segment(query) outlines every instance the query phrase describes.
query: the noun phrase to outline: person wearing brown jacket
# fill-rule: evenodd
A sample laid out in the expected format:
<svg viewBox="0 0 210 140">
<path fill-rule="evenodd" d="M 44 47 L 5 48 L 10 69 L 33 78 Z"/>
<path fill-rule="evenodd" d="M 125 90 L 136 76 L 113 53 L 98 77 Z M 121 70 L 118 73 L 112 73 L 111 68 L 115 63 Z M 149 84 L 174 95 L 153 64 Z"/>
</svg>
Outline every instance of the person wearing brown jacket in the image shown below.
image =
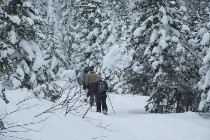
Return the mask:
<svg viewBox="0 0 210 140">
<path fill-rule="evenodd" d="M 98 91 L 97 87 L 98 85 L 98 76 L 94 71 L 93 69 L 95 68 L 91 67 L 90 66 L 89 72 L 85 80 L 85 83 L 88 89 L 88 92 L 90 97 L 89 102 L 90 100 L 90 106 L 93 106 L 94 104 L 94 95 L 96 95 Z"/>
</svg>

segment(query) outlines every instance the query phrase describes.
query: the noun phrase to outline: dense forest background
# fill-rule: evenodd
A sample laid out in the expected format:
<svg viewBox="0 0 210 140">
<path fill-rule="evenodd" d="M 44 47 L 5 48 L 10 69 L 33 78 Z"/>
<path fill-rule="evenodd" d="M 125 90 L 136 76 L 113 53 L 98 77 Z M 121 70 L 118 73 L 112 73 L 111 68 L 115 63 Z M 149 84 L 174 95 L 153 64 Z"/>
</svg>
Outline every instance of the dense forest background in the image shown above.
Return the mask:
<svg viewBox="0 0 210 140">
<path fill-rule="evenodd" d="M 210 111 L 210 16 L 210 0 L 204 0 L 114 0 L 35 0 L 0 0 L 0 85 L 2 90 L 0 94 L 2 99 L 7 102 L 6 96 L 4 92 L 5 88 L 10 89 L 26 88 L 32 90 L 37 97 L 42 94 L 47 99 L 54 101 L 59 98 L 60 90 L 56 82 L 62 79 L 62 75 L 66 70 L 71 70 L 75 72 L 75 80 L 70 78 L 71 82 L 79 83 L 82 71 L 86 67 L 94 66 L 96 72 L 106 78 L 110 86 L 110 91 L 120 94 L 137 94 L 151 97 L 145 107 L 146 111 L 158 113 L 196 111 Z"/>
</svg>

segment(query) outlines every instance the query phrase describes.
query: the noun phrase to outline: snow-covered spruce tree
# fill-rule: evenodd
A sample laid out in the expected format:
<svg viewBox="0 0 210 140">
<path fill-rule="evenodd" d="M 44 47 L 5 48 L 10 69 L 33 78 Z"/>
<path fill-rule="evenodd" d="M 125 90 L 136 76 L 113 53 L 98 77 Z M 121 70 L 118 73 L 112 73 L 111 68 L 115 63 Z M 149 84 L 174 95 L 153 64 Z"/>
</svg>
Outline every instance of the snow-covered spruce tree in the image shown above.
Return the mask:
<svg viewBox="0 0 210 140">
<path fill-rule="evenodd" d="M 150 112 L 183 112 L 188 110 L 192 103 L 194 91 L 191 85 L 191 79 L 189 79 L 185 73 L 190 73 L 190 70 L 186 69 L 187 60 L 186 60 L 188 52 L 185 48 L 186 42 L 188 42 L 184 38 L 180 39 L 182 36 L 182 32 L 188 31 L 187 26 L 183 23 L 187 20 L 184 14 L 186 12 L 186 8 L 180 5 L 178 1 L 166 0 L 167 1 L 159 0 L 160 1 L 152 0 L 147 1 L 142 1 L 138 3 L 138 6 L 141 7 L 140 16 L 134 29 L 132 40 L 133 40 L 136 53 L 134 56 L 133 66 L 131 67 L 134 74 L 133 79 L 136 81 L 131 81 L 136 84 L 136 82 L 140 83 L 141 89 L 146 93 L 150 92 L 151 96 L 146 106 L 146 110 Z"/>
<path fill-rule="evenodd" d="M 45 39 L 39 41 L 40 46 L 43 51 L 44 60 L 45 60 L 47 64 L 46 65 L 47 69 L 49 69 L 46 74 L 48 75 L 47 77 L 51 79 L 55 79 L 56 78 L 59 71 L 59 70 L 68 69 L 69 67 L 69 51 L 68 46 L 69 42 L 68 40 L 68 36 L 70 32 L 67 27 L 71 24 L 70 23 L 66 21 L 66 17 L 72 17 L 67 13 L 71 13 L 71 9 L 67 6 L 71 1 L 66 2 L 62 0 L 50 0 L 46 1 L 39 2 L 35 1 L 32 1 L 37 8 L 40 12 L 40 15 L 47 21 L 47 25 L 43 27 L 42 25 L 41 27 L 43 34 L 45 34 Z"/>
<path fill-rule="evenodd" d="M 77 74 L 83 70 L 84 66 L 84 48 L 82 47 L 85 42 L 86 39 L 88 26 L 87 25 L 87 21 L 83 16 L 83 14 L 82 14 L 85 9 L 85 5 L 87 4 L 87 1 L 77 1 L 71 0 L 69 1 L 64 1 L 60 3 L 61 12 L 61 16 L 60 20 L 59 25 L 61 28 L 60 30 L 63 37 L 62 44 L 64 51 L 65 49 L 65 54 L 64 54 L 68 59 L 69 68 L 72 69 L 76 70 Z"/>
<path fill-rule="evenodd" d="M 1 34 L 0 39 L 1 43 L 0 46 L 1 56 L 0 54 L 1 62 L 1 68 L 0 73 L 1 71 L 1 79 L 3 76 L 2 74 L 7 73 L 7 75 L 11 74 L 12 70 L 11 64 L 12 60 L 11 61 L 10 56 L 13 52 L 13 49 L 12 48 L 6 40 L 7 35 L 8 37 L 8 33 L 9 32 L 5 31 L 7 24 L 7 23 L 9 20 L 6 13 L 5 9 L 7 8 L 7 5 L 5 5 L 5 1 L 1 0 L 0 3 L 1 1 L 1 7 L 0 12 L 1 16 L 0 21 L 1 28 L 0 32 Z M 8 68 L 9 66 L 10 68 L 10 69 Z"/>
<path fill-rule="evenodd" d="M 209 0 L 199 0 L 195 1 L 187 0 L 182 1 L 185 3 L 188 8 L 187 12 L 189 17 L 189 18 L 188 22 L 192 30 L 197 32 L 202 26 L 203 22 L 207 22 L 208 20 L 208 14 L 207 10 L 210 5 L 209 2 L 210 4 Z"/>
<path fill-rule="evenodd" d="M 64 46 L 66 54 L 64 54 L 68 57 L 69 61 L 73 60 L 71 59 L 72 49 L 72 45 L 74 41 L 74 37 L 71 35 L 76 33 L 75 29 L 79 23 L 78 22 L 79 17 L 77 17 L 78 10 L 77 3 L 78 5 L 78 1 L 70 0 L 68 1 L 63 1 L 59 3 L 60 5 L 59 9 L 60 8 L 59 12 L 61 13 L 60 16 L 59 23 L 60 31 L 62 35 L 63 40 L 62 45 Z M 58 11 L 59 10 L 55 11 L 58 12 Z"/>
<path fill-rule="evenodd" d="M 43 32 L 45 33 L 46 39 L 41 42 L 43 47 L 44 60 L 47 62 L 46 66 L 48 70 L 46 74 L 48 75 L 48 79 L 49 78 L 55 79 L 57 73 L 58 75 L 59 69 L 68 69 L 67 52 L 66 54 L 67 49 L 67 45 L 64 40 L 64 36 L 68 36 L 65 34 L 61 34 L 63 33 L 61 28 L 64 28 L 63 31 L 66 28 L 64 27 L 68 25 L 60 25 L 60 21 L 61 5 L 58 1 L 49 0 L 46 8 L 47 12 L 46 14 L 47 26 L 45 27 L 43 27 Z"/>
<path fill-rule="evenodd" d="M 108 48 L 113 42 L 115 37 L 112 33 L 114 30 L 113 26 L 114 24 L 110 20 L 109 14 L 103 7 L 103 2 L 98 0 L 94 0 L 86 1 L 88 0 L 84 0 L 82 1 L 81 1 L 80 5 L 76 5 L 79 7 L 79 11 L 77 15 L 76 16 L 81 18 L 77 19 L 77 22 L 78 20 L 77 26 L 73 29 L 77 31 L 79 30 L 78 34 L 74 31 L 74 33 L 71 33 L 71 37 L 73 41 L 73 45 L 72 46 L 73 52 L 71 56 L 73 58 L 74 58 L 73 62 L 77 65 L 77 69 L 82 71 L 84 67 L 95 66 L 101 66 L 102 60 L 103 57 L 105 52 Z M 99 70 L 100 72 L 100 68 L 96 68 L 98 72 Z"/>
<path fill-rule="evenodd" d="M 105 10 L 109 12 L 109 21 L 110 19 L 112 24 L 107 27 L 112 27 L 112 32 L 109 32 L 109 36 L 107 40 L 105 40 L 104 45 L 102 45 L 104 50 L 106 50 L 104 54 L 105 56 L 103 59 L 101 73 L 106 75 L 105 76 L 110 80 L 110 85 L 111 89 L 116 91 L 118 93 L 128 93 L 128 89 L 127 84 L 126 84 L 124 79 L 125 75 L 125 70 L 128 66 L 131 61 L 132 61 L 132 57 L 128 57 L 132 51 L 132 49 L 127 48 L 127 47 L 130 42 L 129 42 L 131 30 L 130 31 L 132 24 L 131 10 L 130 6 L 131 6 L 130 1 L 112 1 L 108 0 L 106 4 L 105 5 Z M 112 41 L 112 43 L 109 42 Z"/>
<path fill-rule="evenodd" d="M 149 20 L 150 16 L 157 14 L 158 10 L 154 7 L 157 5 L 157 1 L 150 1 L 146 2 L 134 1 L 134 3 L 132 17 L 137 17 L 132 29 L 132 35 L 130 41 L 131 45 L 129 47 L 135 50 L 133 54 L 133 60 L 130 66 L 126 71 L 126 82 L 129 86 L 129 90 L 134 94 L 139 94 L 148 95 L 152 92 L 151 91 L 153 85 L 151 81 L 152 81 L 152 78 L 151 71 L 149 68 L 149 63 L 145 61 L 144 60 L 144 52 L 148 42 L 145 42 L 149 40 L 149 37 L 153 29 L 151 28 L 152 22 L 153 21 L 153 24 L 156 24 L 157 17 L 151 20 Z M 144 26 L 147 25 L 147 30 L 145 34 L 141 33 L 146 30 L 146 26 Z M 145 23 L 146 21 L 145 25 L 141 25 L 144 21 Z"/>
<path fill-rule="evenodd" d="M 1 7 L 4 12 L 3 15 L 4 19 L 4 23 L 3 30 L 1 30 L 2 34 L 3 35 L 1 39 L 7 47 L 6 51 L 7 57 L 6 57 L 12 70 L 8 76 L 9 77 L 6 82 L 14 89 L 22 87 L 27 87 L 25 88 L 33 89 L 42 84 L 43 88 L 37 88 L 34 93 L 39 93 L 43 91 L 49 95 L 49 91 L 51 94 L 54 88 L 47 82 L 51 82 L 46 77 L 46 71 L 48 71 L 45 66 L 45 64 L 42 52 L 36 41 L 42 39 L 43 35 L 39 28 L 40 25 L 45 24 L 45 21 L 38 15 L 38 11 L 28 2 L 24 2 L 21 0 L 12 0 L 10 1 L 3 1 Z"/>
<path fill-rule="evenodd" d="M 203 35 L 200 41 L 200 46 L 202 49 L 203 54 L 205 54 L 205 56 L 202 61 L 202 67 L 200 69 L 199 74 L 201 75 L 201 79 L 198 83 L 198 88 L 202 90 L 201 99 L 198 110 L 201 111 L 210 111 L 210 79 L 210 63 L 209 65 L 210 59 L 209 57 L 210 53 L 210 47 L 209 49 L 210 41 L 209 43 L 210 38 L 210 34 L 209 30 L 206 29 L 204 33 L 202 33 Z"/>
<path fill-rule="evenodd" d="M 122 1 L 114 0 L 115 1 L 111 0 L 107 0 L 107 5 L 105 6 L 108 6 L 113 18 L 111 19 L 114 21 L 116 22 L 114 23 L 120 22 L 122 20 L 125 22 L 130 22 L 130 20 L 132 20 L 130 16 L 131 16 L 131 12 L 132 12 L 131 8 L 132 6 L 132 2 L 127 0 L 120 0 Z M 125 25 L 123 24 L 125 23 L 121 23 L 121 26 Z"/>
<path fill-rule="evenodd" d="M 33 29 L 33 25 L 38 24 L 38 22 L 42 22 L 38 19 L 39 18 L 34 16 L 33 9 L 31 12 L 32 7 L 29 3 L 20 1 L 12 1 L 8 2 L 4 1 L 2 4 L 4 12 L 3 14 L 5 21 L 5 25 L 3 29 L 2 34 L 3 34 L 2 39 L 8 47 L 9 48 L 7 54 L 11 54 L 8 56 L 8 60 L 11 61 L 11 67 L 13 68 L 13 72 L 11 76 L 10 77 L 10 81 L 13 88 L 17 88 L 21 86 L 25 87 L 26 86 L 30 86 L 30 82 L 29 84 L 30 78 L 34 73 L 30 73 L 30 71 L 29 66 L 33 69 L 35 69 L 39 68 L 39 65 L 37 65 L 37 59 L 38 57 L 42 58 L 42 56 L 38 56 L 40 51 L 39 49 L 33 41 L 33 37 L 34 39 L 36 34 L 40 32 L 35 32 L 35 29 Z M 31 18 L 32 15 L 33 19 Z"/>
<path fill-rule="evenodd" d="M 4 12 L 4 7 L 5 6 L 1 5 L 0 10 L 0 35 L 1 33 L 0 40 L 0 68 L 1 66 L 0 72 L 0 76 L 2 79 L 4 75 L 8 75 L 3 78 L 9 78 L 7 77 L 11 74 L 9 73 L 12 72 L 12 68 L 10 64 L 11 64 L 12 60 L 10 60 L 9 56 L 9 54 L 10 56 L 13 51 L 8 51 L 12 49 L 11 48 L 8 44 L 6 44 L 4 37 L 5 36 L 6 36 L 5 31 L 4 33 L 4 29 L 6 25 L 7 19 L 4 13 L 5 11 Z M 2 1 L 1 2 L 2 4 Z"/>
<path fill-rule="evenodd" d="M 210 59 L 209 60 L 210 50 L 210 22 L 205 18 L 206 16 L 209 17 L 210 15 L 210 6 L 208 6 L 209 2 L 203 0 L 200 5 L 200 10 L 199 18 L 198 18 L 200 22 L 200 30 L 198 30 L 197 34 L 196 39 L 198 42 L 197 46 L 200 48 L 200 56 L 202 64 L 201 69 L 200 67 L 199 73 L 201 77 L 200 81 L 198 83 L 198 87 L 202 92 L 201 96 L 201 100 L 199 104 L 198 110 L 201 111 L 205 112 L 210 111 L 210 88 L 209 84 L 210 76 L 210 63 L 209 65 Z"/>
<path fill-rule="evenodd" d="M 80 9 L 78 13 L 77 17 L 80 17 L 78 24 L 80 31 L 79 33 L 73 35 L 74 39 L 78 41 L 73 45 L 73 52 L 72 56 L 77 62 L 74 64 L 77 64 L 77 69 L 81 71 L 84 67 L 88 67 L 93 65 L 97 67 L 94 69 L 105 78 L 105 77 L 114 83 L 109 83 L 114 85 L 120 81 L 122 81 L 122 66 L 119 66 L 124 62 L 120 62 L 123 57 L 122 55 L 126 45 L 123 44 L 126 39 L 126 34 L 124 34 L 127 27 L 123 25 L 119 17 L 114 12 L 114 10 L 109 8 L 110 4 L 108 1 L 93 0 L 87 1 L 81 1 Z M 121 43 L 123 47 L 120 46 L 119 43 Z"/>
<path fill-rule="evenodd" d="M 105 75 L 102 77 L 106 77 L 110 80 L 109 81 L 110 88 L 118 93 L 128 93 L 127 89 L 128 89 L 124 79 L 124 69 L 128 67 L 130 62 L 132 61 L 132 57 L 130 57 L 130 56 L 133 51 L 132 49 L 128 50 L 127 48 L 129 41 L 127 38 L 129 36 L 128 33 L 128 26 L 121 24 L 124 23 L 121 19 L 120 22 L 117 26 L 116 24 L 111 26 L 114 31 L 115 29 L 115 32 L 109 32 L 112 33 L 110 37 L 106 40 L 102 46 L 104 50 L 104 55 L 102 63 L 101 71 L 100 71 L 102 75 Z"/>
<path fill-rule="evenodd" d="M 0 59 L 0 65 L 1 69 L 0 70 L 0 74 L 1 78 L 9 79 L 8 78 L 8 77 L 10 73 L 12 70 L 12 68 L 10 64 L 11 64 L 11 61 L 8 57 L 8 55 L 12 52 L 7 51 L 9 50 L 8 44 L 7 46 L 4 41 L 0 41 L 0 56 L 1 54 Z M 1 34 L 1 30 L 0 32 Z"/>
<path fill-rule="evenodd" d="M 75 5 L 78 11 L 73 15 L 72 20 L 70 20 L 68 19 L 72 17 L 67 16 L 64 21 L 69 21 L 71 22 L 69 26 L 70 27 L 68 27 L 70 31 L 68 36 L 70 41 L 69 44 L 71 48 L 72 52 L 70 59 L 72 64 L 75 64 L 75 67 L 77 67 L 77 70 L 82 72 L 82 71 L 87 65 L 86 61 L 90 55 L 86 50 L 88 47 L 87 38 L 88 34 L 92 29 L 93 19 L 96 8 L 89 0 L 83 0 L 81 1 Z M 76 20 L 76 22 L 72 22 L 74 20 Z"/>
<path fill-rule="evenodd" d="M 82 10 L 81 14 L 86 24 L 84 28 L 82 28 L 86 30 L 86 33 L 84 32 L 83 40 L 85 44 L 81 47 L 86 49 L 84 49 L 85 58 L 86 62 L 85 62 L 87 66 L 95 66 L 100 64 L 102 56 L 103 56 L 102 52 L 102 48 L 99 44 L 97 40 L 97 39 L 102 33 L 102 27 L 103 17 L 102 1 L 98 0 L 89 0 L 91 1 L 87 1 L 81 6 L 83 7 Z"/>
</svg>

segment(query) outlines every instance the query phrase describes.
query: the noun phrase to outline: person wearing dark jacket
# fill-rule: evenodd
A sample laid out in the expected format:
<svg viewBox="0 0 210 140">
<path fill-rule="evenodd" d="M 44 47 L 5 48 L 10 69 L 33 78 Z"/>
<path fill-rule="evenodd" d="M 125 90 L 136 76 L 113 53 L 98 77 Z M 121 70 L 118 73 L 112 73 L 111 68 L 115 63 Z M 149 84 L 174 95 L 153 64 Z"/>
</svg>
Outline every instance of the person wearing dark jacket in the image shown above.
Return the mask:
<svg viewBox="0 0 210 140">
<path fill-rule="evenodd" d="M 88 70 L 85 68 L 82 74 L 82 78 L 83 90 L 86 90 L 87 88 L 86 83 L 85 85 L 85 80 L 88 74 Z M 89 95 L 88 91 L 86 94 L 86 96 L 84 100 L 86 102 Z"/>
<path fill-rule="evenodd" d="M 89 102 L 90 100 L 90 106 L 93 106 L 94 104 L 94 95 L 97 94 L 98 90 L 97 92 L 97 89 L 98 75 L 95 73 L 93 69 L 95 68 L 91 67 L 90 67 L 89 71 L 90 70 L 85 80 L 85 83 L 88 89 L 88 92 L 90 97 Z"/>
<path fill-rule="evenodd" d="M 85 68 L 82 74 L 82 79 L 83 89 L 86 90 L 86 87 L 85 80 L 88 74 L 88 70 L 86 69 Z"/>
<path fill-rule="evenodd" d="M 107 96 L 106 91 L 100 92 L 99 90 L 98 95 L 97 93 L 95 97 L 96 99 L 96 109 L 97 111 L 95 112 L 101 112 L 101 108 L 103 112 L 105 114 L 107 114 L 108 108 L 107 107 L 106 100 Z M 106 82 L 102 80 L 102 79 L 99 75 L 98 80 L 99 82 L 103 82 L 105 86 L 106 89 L 108 89 L 108 86 Z"/>
</svg>

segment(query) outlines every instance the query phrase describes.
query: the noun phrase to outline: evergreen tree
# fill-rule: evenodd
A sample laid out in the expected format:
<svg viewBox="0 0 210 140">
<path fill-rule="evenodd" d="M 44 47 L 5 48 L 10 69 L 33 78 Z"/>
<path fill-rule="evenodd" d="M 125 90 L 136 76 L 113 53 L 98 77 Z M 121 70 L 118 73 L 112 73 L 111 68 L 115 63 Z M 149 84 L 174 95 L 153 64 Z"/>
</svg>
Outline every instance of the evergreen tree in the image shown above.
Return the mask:
<svg viewBox="0 0 210 140">
<path fill-rule="evenodd" d="M 200 45 L 198 46 L 202 47 L 202 54 L 206 55 L 205 56 L 202 61 L 202 66 L 199 71 L 199 73 L 201 76 L 201 78 L 199 82 L 198 83 L 198 88 L 201 89 L 202 93 L 201 95 L 201 99 L 198 110 L 201 111 L 210 111 L 210 85 L 209 87 L 210 68 L 209 61 L 210 61 L 209 57 L 210 53 L 209 52 L 209 47 L 210 33 L 206 28 L 206 30 L 203 35 L 199 43 Z"/>
<path fill-rule="evenodd" d="M 60 68 L 61 69 L 68 69 L 69 65 L 68 64 L 67 53 L 65 53 L 67 49 L 65 42 L 66 42 L 63 36 L 66 36 L 66 34 L 63 34 L 63 33 L 60 26 L 60 16 L 59 14 L 61 10 L 61 4 L 57 1 L 49 0 L 47 6 L 47 14 L 46 16 L 48 25 L 44 29 L 46 37 L 46 39 L 42 42 L 41 42 L 43 45 L 44 54 L 44 58 L 47 64 L 46 65 L 47 69 L 48 68 L 46 75 L 48 75 L 48 78 L 56 79 L 56 74 L 58 74 Z M 67 25 L 61 25 L 65 27 Z"/>
<path fill-rule="evenodd" d="M 12 0 L 10 1 L 3 1 L 1 5 L 1 16 L 3 17 L 1 20 L 2 27 L 1 34 L 2 32 L 1 41 L 1 50 L 3 50 L 4 55 L 1 55 L 1 58 L 4 62 L 4 69 L 0 73 L 7 71 L 8 74 L 3 76 L 5 78 L 5 82 L 9 83 L 12 88 L 17 89 L 15 88 L 25 87 L 29 89 L 36 89 L 33 91 L 37 94 L 45 90 L 45 94 L 46 93 L 52 92 L 52 86 L 47 82 L 50 82 L 50 79 L 48 79 L 46 73 L 49 69 L 46 67 L 42 51 L 39 45 L 39 40 L 45 38 L 40 29 L 40 26 L 45 24 L 45 20 L 38 15 L 38 10 L 34 8 L 32 4 L 28 2 L 24 2 L 21 0 Z M 38 87 L 42 85 L 43 88 Z M 51 87 L 50 89 L 47 87 Z"/>
<path fill-rule="evenodd" d="M 187 111 L 192 104 L 193 99 L 195 95 L 192 85 L 192 80 L 188 77 L 192 69 L 194 70 L 196 68 L 189 66 L 191 60 L 187 60 L 187 57 L 190 53 L 185 47 L 188 41 L 188 38 L 184 38 L 180 39 L 184 33 L 190 36 L 190 30 L 188 26 L 184 24 L 187 19 L 184 13 L 186 12 L 186 8 L 182 6 L 176 1 L 167 0 L 167 1 L 160 0 L 158 1 L 151 0 L 149 1 L 142 1 L 138 3 L 141 8 L 137 24 L 134 28 L 133 36 L 132 38 L 136 52 L 134 56 L 134 61 L 132 67 L 134 72 L 134 76 L 132 77 L 131 82 L 134 86 L 132 87 L 142 87 L 137 89 L 143 91 L 146 95 L 150 91 L 151 96 L 145 109 L 151 112 L 180 112 Z M 136 82 L 138 81 L 139 85 Z"/>
<path fill-rule="evenodd" d="M 43 21 L 40 17 L 36 15 L 36 13 L 31 4 L 27 2 L 23 2 L 20 0 L 17 1 L 13 0 L 8 3 L 8 5 L 6 1 L 2 4 L 2 8 L 4 11 L 3 15 L 5 24 L 2 33 L 2 39 L 7 47 L 7 54 L 10 54 L 7 57 L 7 61 L 9 61 L 11 66 L 13 69 L 12 74 L 10 77 L 10 81 L 13 88 L 17 88 L 21 86 L 24 87 L 32 87 L 37 84 L 37 77 L 34 76 L 39 74 L 38 71 L 42 66 L 42 55 L 40 50 L 35 41 L 36 36 L 42 35 L 41 33 L 37 28 L 38 25 L 43 23 Z"/>
<path fill-rule="evenodd" d="M 111 41 L 110 36 L 114 38 L 114 36 L 110 33 L 114 31 L 113 26 L 113 22 L 111 22 L 109 18 L 109 14 L 107 12 L 103 7 L 103 2 L 98 0 L 83 0 L 78 7 L 79 7 L 79 11 L 77 15 L 75 16 L 79 17 L 77 25 L 74 29 L 75 31 L 71 32 L 71 39 L 74 41 L 72 46 L 73 52 L 71 57 L 76 58 L 74 64 L 77 64 L 78 69 L 82 69 L 87 66 L 87 67 L 92 66 L 101 66 L 102 59 L 104 55 L 106 48 L 107 50 L 111 43 L 112 44 L 114 39 L 112 40 Z M 78 33 L 74 32 L 76 31 L 80 31 Z M 99 68 L 98 71 L 100 71 Z"/>
<path fill-rule="evenodd" d="M 199 12 L 199 21 L 201 22 L 199 28 L 200 26 L 200 28 L 196 34 L 197 46 L 199 48 L 200 48 L 199 54 L 200 62 L 202 62 L 202 64 L 200 68 L 199 73 L 201 77 L 200 81 L 198 83 L 198 87 L 202 92 L 198 110 L 203 112 L 210 111 L 210 95 L 209 88 L 210 90 L 209 83 L 209 75 L 210 69 L 209 60 L 210 62 L 209 55 L 209 49 L 210 41 L 209 43 L 210 37 L 210 32 L 209 30 L 210 26 L 210 22 L 207 20 L 210 15 L 210 11 L 209 2 L 204 0 L 200 0 L 199 3 L 200 6 L 198 10 Z"/>
</svg>

